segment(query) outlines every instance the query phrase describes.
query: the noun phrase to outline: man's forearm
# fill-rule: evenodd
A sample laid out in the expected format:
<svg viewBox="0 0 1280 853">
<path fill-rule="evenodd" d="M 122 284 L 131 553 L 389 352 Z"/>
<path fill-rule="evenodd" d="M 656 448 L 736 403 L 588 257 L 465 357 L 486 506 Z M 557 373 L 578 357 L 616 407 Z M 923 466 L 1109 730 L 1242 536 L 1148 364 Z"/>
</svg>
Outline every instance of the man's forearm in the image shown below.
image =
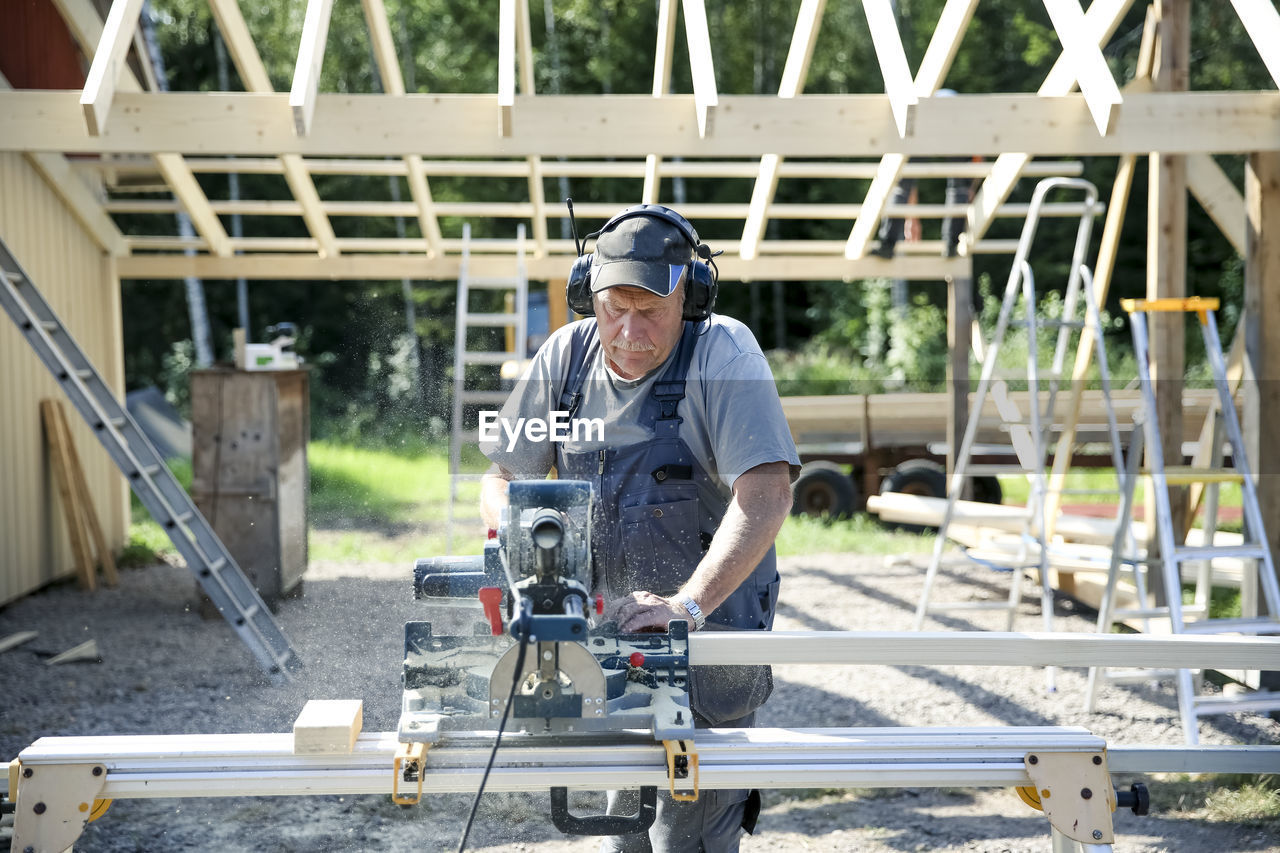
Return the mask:
<svg viewBox="0 0 1280 853">
<path fill-rule="evenodd" d="M 713 612 L 749 576 L 772 545 L 790 509 L 792 501 L 787 462 L 759 466 L 744 474 L 735 485 L 735 494 L 705 556 L 680 592 L 693 598 L 705 613 Z"/>
<path fill-rule="evenodd" d="M 508 505 L 507 489 L 511 478 L 511 474 L 495 464 L 485 474 L 481 480 L 480 510 L 483 522 L 487 528 L 497 529 L 499 525 L 501 510 Z"/>
</svg>

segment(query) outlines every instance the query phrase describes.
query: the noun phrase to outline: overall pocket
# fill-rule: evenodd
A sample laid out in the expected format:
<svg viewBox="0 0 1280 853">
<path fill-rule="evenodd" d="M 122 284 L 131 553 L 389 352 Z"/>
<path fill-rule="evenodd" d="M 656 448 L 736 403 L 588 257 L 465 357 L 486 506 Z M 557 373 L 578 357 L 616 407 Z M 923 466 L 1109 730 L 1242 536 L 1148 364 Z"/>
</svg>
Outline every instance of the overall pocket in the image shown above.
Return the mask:
<svg viewBox="0 0 1280 853">
<path fill-rule="evenodd" d="M 621 536 L 621 563 L 624 568 L 619 586 L 613 589 L 614 594 L 626 594 L 634 591 L 645 590 L 661 595 L 668 595 L 678 590 L 693 572 L 702 556 L 698 519 L 699 505 L 694 488 L 667 491 L 662 494 L 647 493 L 640 498 L 650 498 L 650 502 L 620 508 Z"/>
</svg>

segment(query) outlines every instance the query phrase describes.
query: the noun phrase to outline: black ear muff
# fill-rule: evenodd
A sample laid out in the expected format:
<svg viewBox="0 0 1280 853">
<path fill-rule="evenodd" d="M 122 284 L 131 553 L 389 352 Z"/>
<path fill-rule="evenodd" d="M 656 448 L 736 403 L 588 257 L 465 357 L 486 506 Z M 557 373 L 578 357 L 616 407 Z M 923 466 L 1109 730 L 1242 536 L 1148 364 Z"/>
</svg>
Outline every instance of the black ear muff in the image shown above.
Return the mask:
<svg viewBox="0 0 1280 853">
<path fill-rule="evenodd" d="M 576 258 L 571 268 L 566 289 L 566 295 L 568 307 L 579 315 L 586 316 L 594 316 L 594 311 L 592 297 L 590 289 L 591 269 L 593 255 L 589 253 Z"/>
<path fill-rule="evenodd" d="M 643 204 L 628 208 L 612 217 L 595 235 L 604 233 L 625 219 L 637 216 L 645 216 L 663 220 L 676 228 L 692 246 L 692 257 L 685 278 L 685 290 L 682 319 L 692 321 L 708 320 L 713 310 L 718 290 L 718 275 L 713 264 L 708 262 L 712 256 L 710 248 L 700 240 L 692 225 L 679 213 L 663 206 L 654 204 Z M 594 254 L 587 253 L 576 258 L 571 268 L 566 289 L 567 306 L 579 315 L 594 316 L 591 288 L 591 268 Z"/>
</svg>

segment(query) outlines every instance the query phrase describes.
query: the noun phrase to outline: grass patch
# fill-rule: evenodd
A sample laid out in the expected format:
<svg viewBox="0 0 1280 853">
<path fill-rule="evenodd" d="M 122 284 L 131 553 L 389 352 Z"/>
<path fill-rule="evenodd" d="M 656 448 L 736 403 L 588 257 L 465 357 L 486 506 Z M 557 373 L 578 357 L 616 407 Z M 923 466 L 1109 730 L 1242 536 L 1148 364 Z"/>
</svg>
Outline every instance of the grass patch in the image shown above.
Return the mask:
<svg viewBox="0 0 1280 853">
<path fill-rule="evenodd" d="M 860 514 L 845 520 L 830 521 L 801 516 L 788 516 L 776 541 L 778 556 L 795 556 L 823 553 L 893 554 L 927 552 L 932 549 L 934 536 L 889 530 L 868 515 Z"/>
<path fill-rule="evenodd" d="M 1236 823 L 1280 830 L 1280 776 L 1272 774 L 1229 774 L 1194 778 L 1187 774 L 1171 774 L 1152 779 L 1149 783 L 1152 813 L 1222 823 Z"/>
</svg>

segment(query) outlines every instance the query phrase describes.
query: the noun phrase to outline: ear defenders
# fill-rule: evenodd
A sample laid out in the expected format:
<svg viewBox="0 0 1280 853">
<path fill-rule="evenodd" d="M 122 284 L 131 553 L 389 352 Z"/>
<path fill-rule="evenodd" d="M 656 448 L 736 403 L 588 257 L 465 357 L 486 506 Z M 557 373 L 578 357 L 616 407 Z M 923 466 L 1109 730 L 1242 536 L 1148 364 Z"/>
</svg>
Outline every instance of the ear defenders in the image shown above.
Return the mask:
<svg viewBox="0 0 1280 853">
<path fill-rule="evenodd" d="M 701 321 L 709 318 L 713 310 L 718 288 L 718 275 L 710 261 L 713 256 L 709 246 L 701 242 L 694 228 L 682 215 L 664 206 L 653 204 L 642 204 L 627 208 L 614 216 L 598 231 L 586 237 L 590 239 L 608 231 L 626 219 L 643 216 L 659 219 L 675 227 L 691 246 L 690 259 L 685 277 L 685 287 L 683 307 L 683 320 Z M 580 315 L 594 316 L 591 288 L 591 275 L 594 253 L 579 255 L 571 267 L 566 293 L 569 308 Z"/>
</svg>

